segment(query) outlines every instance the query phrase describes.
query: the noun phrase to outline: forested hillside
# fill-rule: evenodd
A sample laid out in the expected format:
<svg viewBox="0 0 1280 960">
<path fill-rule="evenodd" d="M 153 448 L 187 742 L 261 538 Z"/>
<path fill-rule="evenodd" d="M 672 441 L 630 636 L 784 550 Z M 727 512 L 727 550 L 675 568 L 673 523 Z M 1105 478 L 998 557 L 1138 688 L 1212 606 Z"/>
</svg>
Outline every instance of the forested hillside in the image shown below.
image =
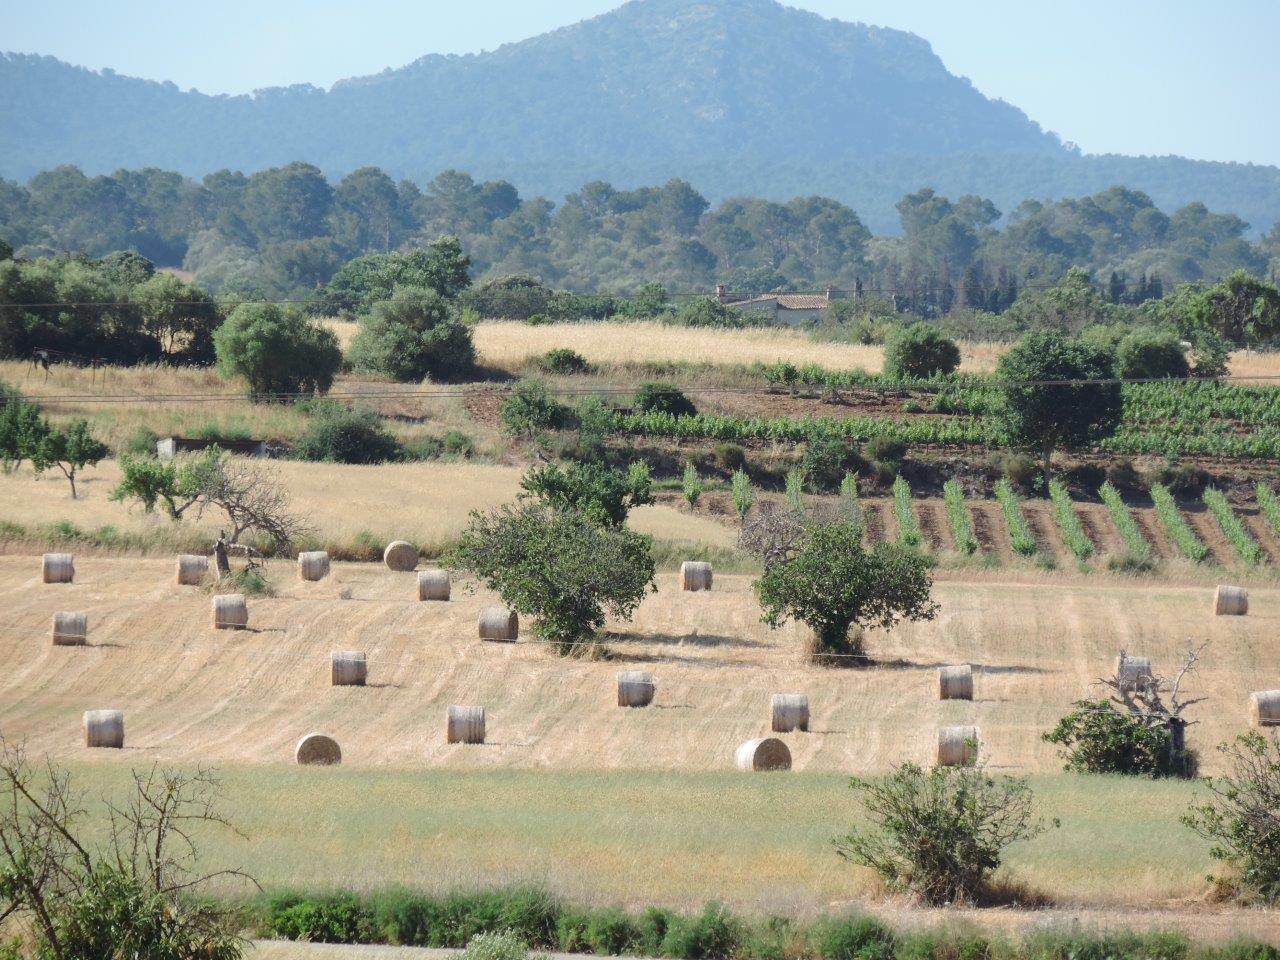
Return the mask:
<svg viewBox="0 0 1280 960">
<path fill-rule="evenodd" d="M 1241 217 L 1260 233 L 1280 218 L 1280 169 L 1164 158 L 1082 157 L 1010 104 L 983 96 L 966 79 L 950 74 L 925 40 L 909 33 L 828 19 L 767 0 L 632 0 L 612 13 L 490 52 L 465 56 L 426 56 L 408 66 L 338 83 L 330 91 L 304 85 L 260 91 L 252 96 L 210 96 L 160 83 L 86 70 L 44 56 L 0 55 L 0 176 L 23 178 L 68 162 L 92 173 L 155 166 L 199 177 L 226 167 L 251 172 L 302 159 L 336 179 L 369 163 L 421 184 L 448 167 L 515 183 L 523 193 L 559 199 L 595 178 L 631 188 L 682 176 L 712 201 L 741 194 L 778 200 L 817 193 L 852 206 L 875 233 L 895 230 L 897 198 L 925 184 L 951 195 L 980 193 L 1007 211 L 1027 197 L 1056 199 L 1093 193 L 1118 183 L 1144 191 L 1167 210 L 1198 200 Z"/>
<path fill-rule="evenodd" d="M 718 281 L 743 294 L 775 289 L 853 289 L 858 285 L 922 316 L 946 312 L 956 303 L 997 313 L 1012 303 L 1021 287 L 1054 282 L 1073 266 L 1085 267 L 1119 299 L 1156 295 L 1179 282 L 1217 279 L 1238 268 L 1265 277 L 1280 269 L 1280 229 L 1255 242 L 1247 238 L 1245 221 L 1196 202 L 1166 214 L 1144 193 L 1116 187 L 1082 198 L 1047 203 L 1030 199 L 1007 209 L 975 194 L 947 197 L 926 187 L 896 198 L 896 236 L 875 236 L 858 211 L 830 197 L 800 196 L 783 203 L 743 196 L 714 204 L 683 179 L 627 191 L 597 180 L 577 188 L 558 206 L 541 197 L 525 198 L 507 181 L 480 181 L 460 171 L 444 171 L 422 187 L 366 167 L 332 183 L 314 166 L 295 163 L 249 175 L 223 170 L 196 181 L 156 168 L 90 177 L 69 166 L 39 174 L 24 185 L 0 181 L 0 237 L 24 257 L 80 252 L 94 257 L 133 249 L 160 266 L 186 268 L 208 290 L 251 296 L 305 296 L 325 284 L 347 261 L 365 254 L 420 248 L 442 235 L 459 236 L 476 280 L 519 274 L 577 292 L 629 293 L 646 284 L 661 284 L 673 293 L 708 292 Z"/>
</svg>

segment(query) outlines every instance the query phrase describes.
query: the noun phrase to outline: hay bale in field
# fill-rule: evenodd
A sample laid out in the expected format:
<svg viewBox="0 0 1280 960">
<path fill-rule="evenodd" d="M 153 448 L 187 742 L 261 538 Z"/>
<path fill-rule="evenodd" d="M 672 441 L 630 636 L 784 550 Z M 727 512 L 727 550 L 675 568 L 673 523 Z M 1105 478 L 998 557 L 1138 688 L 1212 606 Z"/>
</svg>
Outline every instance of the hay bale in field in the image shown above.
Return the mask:
<svg viewBox="0 0 1280 960">
<path fill-rule="evenodd" d="M 87 616 L 85 612 L 57 612 L 53 615 L 51 636 L 52 646 L 78 646 L 86 644 L 87 630 Z"/>
<path fill-rule="evenodd" d="M 332 651 L 331 656 L 331 685 L 336 686 L 352 685 L 359 686 L 365 686 L 367 678 L 367 658 L 365 652 L 351 651 Z"/>
<path fill-rule="evenodd" d="M 968 766 L 977 762 L 979 748 L 979 732 L 977 726 L 954 726 L 941 728 L 938 735 L 937 762 L 938 766 L 949 766 L 953 765 Z"/>
<path fill-rule="evenodd" d="M 481 706 L 450 705 L 447 709 L 447 720 L 446 739 L 447 743 L 484 744 L 486 732 L 485 723 L 485 709 Z"/>
<path fill-rule="evenodd" d="M 972 666 L 967 665 L 947 666 L 939 668 L 939 700 L 973 700 L 973 681 Z"/>
<path fill-rule="evenodd" d="M 298 570 L 300 579 L 304 581 L 318 581 L 328 576 L 330 572 L 330 559 L 328 553 L 324 551 L 306 551 L 298 554 Z"/>
<path fill-rule="evenodd" d="M 214 629 L 245 629 L 248 624 L 248 613 L 246 597 L 242 594 L 215 595 L 212 599 L 212 616 Z"/>
<path fill-rule="evenodd" d="M 124 714 L 119 710 L 87 710 L 83 716 L 83 723 L 86 747 L 122 749 L 124 745 Z"/>
<path fill-rule="evenodd" d="M 1148 683 L 1154 678 L 1150 658 L 1127 655 L 1121 655 L 1116 657 L 1114 664 L 1114 675 L 1122 688 L 1135 689 L 1139 684 Z"/>
<path fill-rule="evenodd" d="M 693 561 L 683 561 L 680 568 L 680 584 L 683 591 L 712 590 L 713 574 L 712 566 L 709 562 Z"/>
<path fill-rule="evenodd" d="M 341 763 L 341 750 L 335 739 L 323 734 L 315 732 L 306 735 L 299 740 L 295 748 L 295 762 L 301 765 L 335 765 Z"/>
<path fill-rule="evenodd" d="M 798 730 L 808 733 L 810 716 L 808 697 L 804 694 L 774 694 L 772 698 L 771 717 L 771 731 L 784 733 Z"/>
<path fill-rule="evenodd" d="M 478 619 L 479 639 L 487 641 L 515 642 L 518 638 L 519 623 L 516 611 L 501 606 L 492 606 L 481 609 Z"/>
<path fill-rule="evenodd" d="M 617 673 L 617 703 L 619 707 L 645 707 L 652 703 L 655 693 L 655 686 L 653 676 L 649 671 L 628 670 Z"/>
<path fill-rule="evenodd" d="M 72 583 L 74 578 L 74 560 L 72 554 L 64 553 L 45 553 L 42 558 L 42 579 L 44 583 Z"/>
<path fill-rule="evenodd" d="M 414 546 L 406 541 L 399 540 L 389 543 L 384 551 L 384 562 L 388 568 L 396 571 L 405 572 L 414 570 L 418 562 L 418 551 Z"/>
<path fill-rule="evenodd" d="M 202 583 L 208 572 L 209 566 L 209 556 L 184 554 L 178 556 L 176 561 L 175 580 L 178 585 L 198 585 Z"/>
<path fill-rule="evenodd" d="M 1252 725 L 1260 727 L 1280 726 L 1280 690 L 1256 691 L 1250 695 L 1250 718 Z"/>
<path fill-rule="evenodd" d="M 753 739 L 742 744 L 737 748 L 735 756 L 736 766 L 742 771 L 774 771 L 791 769 L 791 754 L 784 741 L 770 737 Z"/>
<path fill-rule="evenodd" d="M 449 601 L 451 594 L 450 578 L 448 572 L 442 569 L 429 569 L 418 572 L 418 595 L 420 601 Z"/>
<path fill-rule="evenodd" d="M 1215 591 L 1214 600 L 1214 613 L 1218 616 L 1228 615 L 1233 616 L 1243 616 L 1248 614 L 1248 593 L 1244 588 L 1230 585 L 1218 585 Z"/>
</svg>

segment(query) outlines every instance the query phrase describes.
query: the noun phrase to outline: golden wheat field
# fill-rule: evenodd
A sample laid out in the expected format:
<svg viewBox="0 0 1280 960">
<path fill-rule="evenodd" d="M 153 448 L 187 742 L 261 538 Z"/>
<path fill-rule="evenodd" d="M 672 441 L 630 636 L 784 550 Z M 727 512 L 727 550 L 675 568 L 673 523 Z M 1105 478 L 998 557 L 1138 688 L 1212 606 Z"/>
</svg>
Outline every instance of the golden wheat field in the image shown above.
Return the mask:
<svg viewBox="0 0 1280 960">
<path fill-rule="evenodd" d="M 1245 729 L 1248 692 L 1275 687 L 1280 679 L 1280 591 L 1255 589 L 1248 618 L 1212 617 L 1211 591 L 1199 586 L 993 582 L 937 584 L 938 619 L 868 638 L 877 666 L 836 671 L 805 664 L 801 630 L 762 626 L 748 577 L 722 575 L 711 593 L 681 593 L 674 574 L 663 574 L 631 624 L 615 626 L 611 661 L 564 660 L 533 641 L 526 627 L 520 644 L 481 643 L 476 636 L 477 611 L 497 597 L 459 582 L 449 603 L 417 603 L 414 577 L 371 565 L 336 564 L 332 577 L 304 584 L 284 560 L 268 565 L 280 595 L 250 599 L 250 631 L 214 631 L 207 592 L 173 584 L 171 560 L 80 557 L 73 585 L 41 585 L 38 556 L 5 556 L 0 563 L 7 671 L 0 681 L 0 725 L 39 750 L 70 759 L 200 761 L 222 764 L 288 763 L 296 739 L 310 729 L 328 730 L 342 743 L 347 764 L 358 767 L 495 769 L 499 768 L 730 770 L 734 746 L 768 730 L 770 696 L 777 692 L 808 692 L 814 713 L 811 734 L 786 734 L 796 770 L 854 773 L 878 772 L 901 760 L 930 763 L 939 725 L 976 724 L 993 769 L 1035 774 L 1059 769 L 1053 748 L 1038 739 L 1108 668 L 1119 647 L 1171 668 L 1188 643 L 1210 643 L 1193 689 L 1210 698 L 1191 737 L 1214 770 L 1213 746 Z M 130 744 L 119 756 L 86 751 L 78 740 L 80 714 L 98 706 L 126 710 Z M 449 704 L 485 705 L 490 741 L 480 749 L 458 749 L 443 742 L 443 713 Z M 614 674 L 626 665 L 650 667 L 659 686 L 655 710 L 618 710 Z M 369 658 L 370 685 L 362 689 L 328 686 L 330 650 L 364 650 Z M 937 701 L 936 668 L 949 663 L 977 664 L 976 701 Z M 60 609 L 88 613 L 90 646 L 50 647 L 49 623 Z"/>
</svg>

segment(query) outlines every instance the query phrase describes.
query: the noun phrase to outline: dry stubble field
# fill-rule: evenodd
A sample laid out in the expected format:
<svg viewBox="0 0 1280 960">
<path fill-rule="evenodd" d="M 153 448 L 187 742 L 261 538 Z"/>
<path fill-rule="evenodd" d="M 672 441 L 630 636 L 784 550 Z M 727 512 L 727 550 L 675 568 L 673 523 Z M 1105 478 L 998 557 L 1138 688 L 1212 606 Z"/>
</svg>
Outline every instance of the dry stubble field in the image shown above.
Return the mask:
<svg viewBox="0 0 1280 960">
<path fill-rule="evenodd" d="M 864 670 L 820 670 L 801 661 L 799 631 L 761 626 L 747 577 L 721 576 L 711 594 L 682 594 L 667 573 L 630 626 L 615 629 L 613 662 L 563 661 L 535 643 L 488 645 L 475 639 L 475 612 L 493 597 L 458 584 L 448 605 L 416 602 L 413 577 L 366 565 L 337 564 L 330 580 L 304 585 L 284 561 L 271 564 L 280 596 L 251 600 L 250 632 L 213 631 L 206 591 L 173 585 L 171 561 L 82 557 L 72 585 L 42 585 L 37 556 L 0 557 L 6 671 L 0 679 L 0 730 L 71 765 L 91 790 L 122 785 L 130 768 L 153 762 L 213 765 L 224 777 L 228 810 L 247 838 L 210 837 L 210 861 L 243 865 L 269 885 L 376 887 L 398 882 L 433 889 L 531 879 L 586 902 L 666 903 L 691 909 L 712 896 L 750 911 L 832 909 L 875 889 L 869 877 L 836 859 L 828 842 L 853 816 L 846 775 L 879 772 L 903 758 L 927 764 L 938 725 L 976 722 L 993 770 L 1031 775 L 1045 815 L 1062 818 L 1063 827 L 1012 851 L 1010 876 L 1067 903 L 1110 906 L 1194 899 L 1204 891 L 1206 848 L 1176 822 L 1196 789 L 1189 784 L 1065 776 L 1040 736 L 1103 671 L 1118 645 L 1171 665 L 1188 641 L 1212 643 L 1193 691 L 1209 696 L 1191 738 L 1214 770 L 1213 745 L 1245 729 L 1247 691 L 1276 685 L 1280 590 L 1254 590 L 1251 617 L 1212 618 L 1209 590 L 1098 577 L 1054 584 L 1045 575 L 989 574 L 987 582 L 941 582 L 939 620 L 869 638 L 880 665 Z M 784 735 L 794 753 L 795 773 L 753 776 L 731 770 L 734 745 L 767 732 L 770 693 L 807 691 L 814 709 L 812 733 Z M 82 748 L 81 711 L 104 706 L 126 711 L 127 747 L 117 755 Z M 485 705 L 490 743 L 469 747 L 444 744 L 444 710 L 451 702 Z M 614 673 L 633 664 L 654 670 L 659 688 L 653 709 L 624 711 L 614 703 Z M 311 729 L 330 732 L 344 747 L 341 769 L 303 769 L 290 765 L 292 743 Z M 934 693 L 936 666 L 953 661 L 979 665 L 975 702 L 938 702 Z M 365 649 L 370 659 L 370 685 L 362 689 L 328 686 L 328 653 L 334 649 Z M 91 646 L 59 649 L 47 644 L 49 618 L 61 608 L 88 611 Z"/>
</svg>

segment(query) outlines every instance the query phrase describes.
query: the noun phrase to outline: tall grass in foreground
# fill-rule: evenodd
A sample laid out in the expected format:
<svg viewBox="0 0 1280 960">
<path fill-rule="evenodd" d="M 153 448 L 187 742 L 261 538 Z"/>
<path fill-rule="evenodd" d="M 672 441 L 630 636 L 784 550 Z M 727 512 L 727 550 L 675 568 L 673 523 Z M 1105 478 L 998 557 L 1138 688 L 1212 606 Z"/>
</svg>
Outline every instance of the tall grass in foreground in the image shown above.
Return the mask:
<svg viewBox="0 0 1280 960">
<path fill-rule="evenodd" d="M 1157 515 L 1173 543 L 1185 557 L 1196 562 L 1202 562 L 1207 559 L 1209 552 L 1207 546 L 1199 539 L 1183 517 L 1170 490 L 1165 485 L 1157 483 L 1151 486 L 1150 491 Z"/>
<path fill-rule="evenodd" d="M 973 555 L 978 549 L 979 545 L 973 532 L 972 522 L 967 506 L 963 489 L 958 481 L 953 478 L 945 482 L 943 490 L 948 519 L 957 550 L 962 554 Z"/>
<path fill-rule="evenodd" d="M 1038 548 L 1025 517 L 1018 497 L 1008 479 L 1003 477 L 995 484 L 995 494 L 1004 514 L 1009 531 L 1013 550 L 1020 555 L 1029 557 L 1037 554 Z"/>
<path fill-rule="evenodd" d="M 922 545 L 923 538 L 919 523 L 912 508 L 912 492 L 909 484 L 900 474 L 895 480 L 892 487 L 895 514 L 899 531 L 899 542 L 914 547 Z"/>
<path fill-rule="evenodd" d="M 1242 561 L 1251 567 L 1261 562 L 1263 558 L 1260 546 L 1244 526 L 1221 491 L 1211 487 L 1204 491 L 1203 501 L 1214 516 L 1224 535 L 1231 544 Z"/>
<path fill-rule="evenodd" d="M 1085 561 L 1094 553 L 1094 547 L 1084 529 L 1065 485 L 1057 478 L 1050 480 L 1049 487 L 1050 498 L 1054 507 L 1057 521 L 1068 547 L 1078 560 Z"/>
<path fill-rule="evenodd" d="M 1125 545 L 1126 553 L 1123 564 L 1127 566 L 1141 569 L 1149 566 L 1152 561 L 1152 547 L 1139 528 L 1130 511 L 1124 502 L 1118 490 L 1111 482 L 1103 482 L 1099 492 L 1102 500 Z"/>
</svg>

